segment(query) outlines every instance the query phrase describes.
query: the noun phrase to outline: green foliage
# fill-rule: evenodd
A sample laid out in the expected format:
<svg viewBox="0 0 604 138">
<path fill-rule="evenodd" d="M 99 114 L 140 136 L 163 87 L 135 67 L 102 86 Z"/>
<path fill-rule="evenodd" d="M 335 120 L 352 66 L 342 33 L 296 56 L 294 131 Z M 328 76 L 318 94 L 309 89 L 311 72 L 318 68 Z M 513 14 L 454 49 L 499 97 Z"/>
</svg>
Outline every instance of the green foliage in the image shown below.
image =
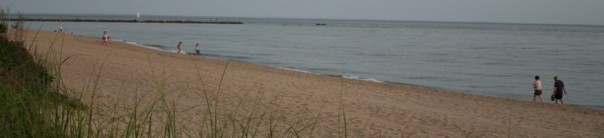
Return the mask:
<svg viewBox="0 0 604 138">
<path fill-rule="evenodd" d="M 17 41 L 9 42 L 7 37 L 6 39 L 4 35 L 0 37 L 0 137 L 65 137 L 66 133 L 60 130 L 63 128 L 56 125 L 50 125 L 59 120 L 50 117 L 60 109 L 85 109 L 86 107 L 78 101 L 70 100 L 68 97 L 56 92 L 52 91 L 51 86 L 53 78 L 44 67 L 36 63 L 34 59 L 24 47 L 22 42 Z M 0 30 L 4 34 L 7 26 L 3 21 L 0 25 Z"/>
<path fill-rule="evenodd" d="M 32 56 L 30 56 L 26 49 L 22 46 L 18 46 L 16 43 L 10 42 L 5 41 L 0 48 L 0 75 L 1 79 L 0 80 L 3 83 L 7 83 L 16 86 L 22 85 L 26 90 L 31 91 L 47 91 L 47 90 L 52 79 L 52 77 L 47 73 L 45 68 L 35 63 Z"/>
<path fill-rule="evenodd" d="M 34 63 L 31 57 L 24 48 L 13 43 L 5 41 L 1 41 L 0 44 L 0 95 L 0 121 L 1 125 L 0 134 L 4 137 L 30 137 L 37 136 L 36 132 L 41 131 L 50 133 L 54 131 L 45 131 L 49 128 L 45 125 L 38 124 L 45 124 L 46 121 L 40 113 L 44 105 L 47 105 L 50 100 L 40 101 L 41 97 L 47 94 L 51 77 L 46 73 L 45 69 Z M 56 136 L 61 134 L 49 134 Z"/>
</svg>

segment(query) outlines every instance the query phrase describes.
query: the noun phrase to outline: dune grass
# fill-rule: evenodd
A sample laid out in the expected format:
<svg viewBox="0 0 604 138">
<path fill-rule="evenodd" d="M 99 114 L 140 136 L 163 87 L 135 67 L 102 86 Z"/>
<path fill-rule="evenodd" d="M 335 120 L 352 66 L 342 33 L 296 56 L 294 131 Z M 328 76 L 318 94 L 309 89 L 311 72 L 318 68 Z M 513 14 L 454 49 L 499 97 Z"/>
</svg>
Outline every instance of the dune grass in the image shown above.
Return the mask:
<svg viewBox="0 0 604 138">
<path fill-rule="evenodd" d="M 85 110 L 87 107 L 78 101 L 73 100 L 62 94 L 52 89 L 52 82 L 56 79 L 41 65 L 35 62 L 40 57 L 32 57 L 23 45 L 23 32 L 11 34 L 15 39 L 9 40 L 7 32 L 10 28 L 17 30 L 22 29 L 22 22 L 15 22 L 11 27 L 5 22 L 1 22 L 0 27 L 2 35 L 0 39 L 0 121 L 2 129 L 0 131 L 0 137 L 61 137 L 68 136 L 66 131 L 68 128 L 64 124 L 69 122 L 61 122 L 67 115 L 63 116 L 57 115 L 64 111 L 66 112 L 74 110 Z M 6 17 L 2 9 L 1 18 Z"/>
<path fill-rule="evenodd" d="M 0 137 L 209 137 L 213 138 L 232 137 L 311 137 L 321 119 L 320 113 L 310 119 L 303 119 L 293 122 L 286 122 L 279 112 L 283 107 L 279 106 L 280 97 L 276 96 L 264 104 L 253 102 L 260 99 L 251 95 L 252 88 L 237 102 L 237 106 L 228 108 L 221 106 L 220 99 L 224 77 L 228 74 L 229 61 L 225 62 L 224 69 L 216 90 L 212 91 L 208 89 L 201 72 L 198 68 L 197 81 L 202 87 L 197 94 L 201 100 L 204 111 L 200 114 L 201 122 L 195 122 L 197 128 L 185 128 L 188 121 L 179 119 L 178 102 L 173 99 L 166 98 L 169 92 L 165 86 L 169 83 L 164 80 L 157 80 L 158 87 L 154 90 L 158 93 L 145 101 L 138 95 L 139 89 L 135 90 L 134 105 L 129 105 L 131 109 L 128 113 L 120 113 L 116 111 L 105 111 L 97 107 L 96 94 L 101 80 L 104 61 L 100 61 L 97 69 L 90 73 L 90 79 L 82 90 L 75 90 L 67 89 L 62 80 L 61 65 L 74 56 L 64 57 L 58 48 L 54 53 L 30 54 L 38 53 L 34 47 L 24 45 L 25 29 L 22 22 L 15 22 L 12 26 L 6 22 L 1 22 L 0 27 L 2 34 L 0 45 L 0 108 Z M 343 97 L 340 102 L 341 110 L 339 114 L 338 132 L 340 137 L 347 137 L 345 109 L 344 111 Z M 57 33 L 51 45 L 62 45 L 61 34 Z M 253 108 L 243 112 L 241 105 L 254 104 Z M 2 9 L 1 17 L 2 21 L 6 15 Z M 79 99 L 89 99 L 86 103 L 82 103 Z M 197 131 L 184 131 L 193 129 Z M 70 93 L 79 93 L 74 95 Z"/>
</svg>

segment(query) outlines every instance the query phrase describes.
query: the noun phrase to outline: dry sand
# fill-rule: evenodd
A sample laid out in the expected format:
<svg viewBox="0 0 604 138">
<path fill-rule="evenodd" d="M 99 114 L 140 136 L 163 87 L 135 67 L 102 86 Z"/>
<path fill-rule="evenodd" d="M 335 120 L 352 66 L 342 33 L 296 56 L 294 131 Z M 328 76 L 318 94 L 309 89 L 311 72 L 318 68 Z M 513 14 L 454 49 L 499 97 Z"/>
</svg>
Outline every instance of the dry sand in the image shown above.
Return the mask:
<svg viewBox="0 0 604 138">
<path fill-rule="evenodd" d="M 345 132 L 350 137 L 494 137 L 604 137 L 604 111 L 582 107 L 554 105 L 549 101 L 545 104 L 501 98 L 466 94 L 439 89 L 400 84 L 380 83 L 349 79 L 333 76 L 305 73 L 234 61 L 223 60 L 164 52 L 117 42 L 102 44 L 101 39 L 42 31 L 33 42 L 35 31 L 30 31 L 26 43 L 33 46 L 31 51 L 41 55 L 55 55 L 46 59 L 67 59 L 61 67 L 62 78 L 65 86 L 75 98 L 82 97 L 83 102 L 90 103 L 92 94 L 96 95 L 93 103 L 98 110 L 98 116 L 116 116 L 124 118 L 133 111 L 133 104 L 139 99 L 145 108 L 156 99 L 163 97 L 168 105 L 173 104 L 176 108 L 176 119 L 183 133 L 195 133 L 207 110 L 205 93 L 214 98 L 218 94 L 220 114 L 230 114 L 242 119 L 252 113 L 263 113 L 279 124 L 279 132 L 284 132 L 288 126 L 295 126 L 307 138 L 310 132 L 302 127 L 317 120 L 317 124 L 310 137 L 336 137 L 343 136 Z M 532 99 L 532 90 L 527 88 L 527 100 Z M 345 115 L 347 131 L 343 131 L 343 115 Z M 162 126 L 162 121 L 155 121 L 157 126 Z M 158 105 L 158 112 L 165 108 Z M 162 117 L 158 114 L 156 120 Z"/>
</svg>

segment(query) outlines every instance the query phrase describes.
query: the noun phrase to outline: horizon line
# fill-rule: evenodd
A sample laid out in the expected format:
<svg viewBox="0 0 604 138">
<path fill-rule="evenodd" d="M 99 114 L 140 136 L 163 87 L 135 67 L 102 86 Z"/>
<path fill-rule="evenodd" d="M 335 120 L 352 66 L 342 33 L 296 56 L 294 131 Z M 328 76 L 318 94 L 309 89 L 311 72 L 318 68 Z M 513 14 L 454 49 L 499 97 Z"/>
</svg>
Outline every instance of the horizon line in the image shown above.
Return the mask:
<svg viewBox="0 0 604 138">
<path fill-rule="evenodd" d="M 231 18 L 254 19 L 281 19 L 304 20 L 330 20 L 353 21 L 376 21 L 399 22 L 411 22 L 446 23 L 458 23 L 477 24 L 481 23 L 492 24 L 504 24 L 527 25 L 548 25 L 571 26 L 585 26 L 600 27 L 600 26 L 604 27 L 604 24 L 581 24 L 559 23 L 533 23 L 511 22 L 507 22 L 485 21 L 455 21 L 433 20 L 411 20 L 389 19 L 371 19 L 349 18 L 319 18 L 297 17 L 260 17 L 228 16 L 219 16 L 197 15 L 172 15 L 150 14 L 141 14 L 141 17 L 149 16 L 154 17 L 162 16 L 167 17 L 203 17 L 226 18 Z M 136 18 L 137 13 L 129 14 L 121 13 L 117 14 L 103 13 L 9 13 L 9 16 L 13 16 L 17 14 L 28 15 L 83 15 L 81 16 L 90 15 L 113 16 L 133 16 L 133 18 Z"/>
</svg>

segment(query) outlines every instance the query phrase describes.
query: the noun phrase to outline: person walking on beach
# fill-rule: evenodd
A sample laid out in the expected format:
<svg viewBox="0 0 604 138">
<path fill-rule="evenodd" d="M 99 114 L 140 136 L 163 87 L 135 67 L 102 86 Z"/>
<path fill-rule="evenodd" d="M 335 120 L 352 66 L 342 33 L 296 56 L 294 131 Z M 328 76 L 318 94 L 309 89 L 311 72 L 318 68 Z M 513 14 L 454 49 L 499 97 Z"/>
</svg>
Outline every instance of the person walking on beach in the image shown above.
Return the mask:
<svg viewBox="0 0 604 138">
<path fill-rule="evenodd" d="M 564 84 L 558 77 L 559 76 L 554 76 L 555 83 L 554 86 L 553 94 L 555 101 L 555 102 L 557 105 L 559 100 L 562 103 L 560 104 L 564 104 L 563 99 L 562 101 L 563 95 L 563 94 L 565 95 L 567 94 L 567 90 L 566 92 Z"/>
<path fill-rule="evenodd" d="M 544 102 L 542 95 L 542 90 L 540 78 L 539 76 L 535 76 L 535 82 L 533 84 L 534 88 L 534 92 L 533 101 L 536 102 L 536 98 L 539 97 L 541 102 L 541 103 L 545 103 Z"/>
<path fill-rule="evenodd" d="M 103 44 L 104 44 L 108 43 L 109 39 L 109 35 L 107 31 L 104 31 L 102 38 Z"/>
<path fill-rule="evenodd" d="M 199 46 L 200 48 L 199 43 L 196 43 L 195 49 L 196 53 L 196 55 L 200 55 L 200 51 Z"/>
<path fill-rule="evenodd" d="M 178 49 L 177 53 L 180 54 L 182 53 L 182 42 L 179 42 L 177 46 L 177 51 Z"/>
</svg>

